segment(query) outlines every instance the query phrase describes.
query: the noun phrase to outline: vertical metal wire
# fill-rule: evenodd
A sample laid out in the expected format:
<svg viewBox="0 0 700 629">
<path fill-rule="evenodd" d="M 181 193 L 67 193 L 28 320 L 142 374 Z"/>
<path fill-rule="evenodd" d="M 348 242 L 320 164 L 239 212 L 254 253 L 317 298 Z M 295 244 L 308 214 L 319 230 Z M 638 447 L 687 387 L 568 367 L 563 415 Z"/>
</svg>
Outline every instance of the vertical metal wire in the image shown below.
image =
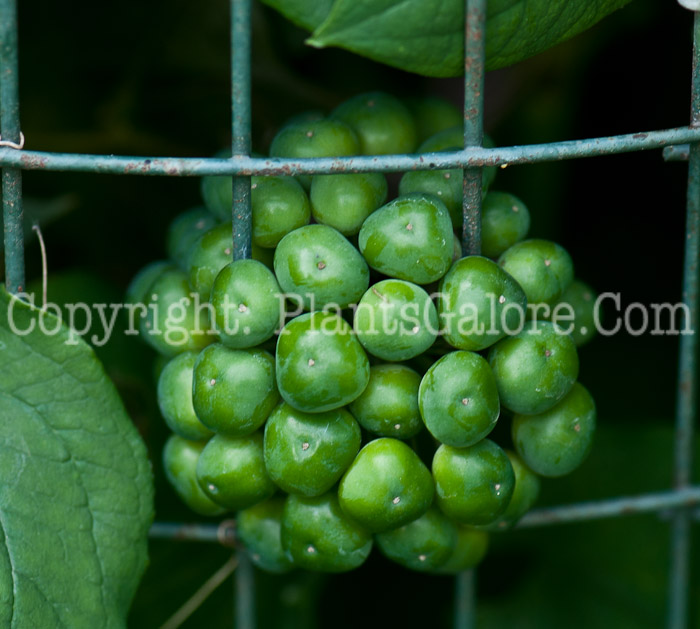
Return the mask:
<svg viewBox="0 0 700 629">
<path fill-rule="evenodd" d="M 464 67 L 465 77 L 464 90 L 464 147 L 483 145 L 483 123 L 485 36 L 485 24 L 486 0 L 465 0 L 465 50 Z M 481 217 L 482 185 L 482 167 L 464 170 L 463 185 L 463 233 L 462 242 L 464 255 L 478 255 L 481 251 Z"/>
<path fill-rule="evenodd" d="M 250 78 L 251 52 L 251 0 L 231 0 L 231 93 L 232 115 L 232 160 L 238 155 L 249 155 L 251 150 L 251 82 Z M 252 225 L 251 202 L 251 177 L 233 177 L 233 206 L 232 210 L 233 230 L 233 260 L 251 258 L 251 239 Z"/>
<path fill-rule="evenodd" d="M 486 0 L 465 0 L 464 113 L 464 147 L 481 146 L 483 141 L 483 119 L 484 85 Z M 463 184 L 463 224 L 462 243 L 464 255 L 477 255 L 481 253 L 482 168 L 464 169 Z M 454 629 L 472 629 L 475 625 L 475 573 L 473 569 L 456 575 L 455 582 Z"/>
<path fill-rule="evenodd" d="M 16 0 L 0 0 L 0 134 L 3 140 L 20 143 L 20 136 L 18 74 L 18 48 Z M 21 170 L 14 168 L 3 168 L 2 176 L 5 264 L 5 280 L 7 289 L 14 293 L 23 291 L 25 284 L 23 213 L 21 192 L 22 183 Z"/>
<path fill-rule="evenodd" d="M 473 629 L 475 626 L 475 608 L 476 606 L 475 587 L 476 574 L 474 569 L 457 574 L 455 581 L 455 592 L 454 629 Z"/>
<path fill-rule="evenodd" d="M 251 0 L 231 0 L 230 5 L 231 27 L 231 94 L 232 116 L 232 160 L 238 155 L 250 155 L 251 148 Z M 251 177 L 233 177 L 233 205 L 232 210 L 233 232 L 233 260 L 251 258 L 252 215 L 251 210 Z M 254 570 L 245 550 L 238 549 L 238 564 L 234 580 L 235 628 L 240 629 L 253 629 L 255 625 L 255 593 Z"/>
<path fill-rule="evenodd" d="M 235 606 L 234 613 L 235 623 L 234 625 L 236 629 L 254 629 L 256 624 L 255 603 L 254 568 L 246 550 L 239 549 L 237 552 L 238 562 L 237 568 L 234 574 L 234 600 Z"/>
<path fill-rule="evenodd" d="M 690 148 L 687 199 L 687 216 L 682 299 L 689 313 L 686 326 L 694 332 L 681 336 L 680 346 L 674 457 L 674 489 L 682 489 L 691 484 L 693 435 L 698 403 L 696 370 L 698 346 L 697 341 L 699 296 L 698 292 L 700 245 L 700 145 L 694 142 Z M 674 515 L 671 527 L 671 568 L 669 584 L 668 628 L 673 629 L 687 628 L 688 623 L 691 513 L 687 510 L 677 510 Z M 691 127 L 700 127 L 700 13 L 695 13 L 691 110 Z"/>
</svg>

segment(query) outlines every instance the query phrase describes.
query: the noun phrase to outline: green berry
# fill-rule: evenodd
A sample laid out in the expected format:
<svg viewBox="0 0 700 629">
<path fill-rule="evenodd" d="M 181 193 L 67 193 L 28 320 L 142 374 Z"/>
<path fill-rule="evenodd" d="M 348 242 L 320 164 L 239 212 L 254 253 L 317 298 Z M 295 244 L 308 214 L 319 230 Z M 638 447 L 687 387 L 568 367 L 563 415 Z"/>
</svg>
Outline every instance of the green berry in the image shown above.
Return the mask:
<svg viewBox="0 0 700 629">
<path fill-rule="evenodd" d="M 358 241 L 360 250 L 370 266 L 381 273 L 418 284 L 427 284 L 441 278 L 451 266 L 453 249 L 453 234 L 451 220 L 446 207 L 437 197 L 420 193 L 412 193 L 389 202 L 369 216 L 360 230 Z"/>
<path fill-rule="evenodd" d="M 386 177 L 380 173 L 357 173 L 348 174 L 315 175 L 312 179 L 310 193 L 311 211 L 315 221 L 334 228 L 344 235 L 349 236 L 357 234 L 366 218 L 386 201 L 388 187 Z"/>
<path fill-rule="evenodd" d="M 460 349 L 478 351 L 486 348 L 498 341 L 508 334 L 516 332 L 523 326 L 527 304 L 525 294 L 515 279 L 492 261 L 482 256 L 467 256 L 454 263 L 441 282 L 438 301 L 438 313 L 443 327 L 445 340 L 453 346 Z"/>
<path fill-rule="evenodd" d="M 162 370 L 158 379 L 157 394 L 158 405 L 168 427 L 174 432 L 188 440 L 206 440 L 214 434 L 200 422 L 194 410 L 192 401 L 193 371 L 197 356 L 197 352 L 184 352 L 168 361 Z"/>
<path fill-rule="evenodd" d="M 285 293 L 295 295 L 307 310 L 320 309 L 327 305 L 334 305 L 340 308 L 344 308 L 358 300 L 367 289 L 369 284 L 369 269 L 361 255 L 344 236 L 334 229 L 325 225 L 309 225 L 293 231 L 281 240 L 275 252 L 274 262 L 275 272 L 280 286 Z"/>
<path fill-rule="evenodd" d="M 472 568 L 478 564 L 484 557 L 488 548 L 488 544 L 489 536 L 487 532 L 467 526 L 460 525 L 456 525 L 457 535 L 457 541 L 453 550 L 450 556 L 435 572 L 442 574 L 455 574 Z"/>
<path fill-rule="evenodd" d="M 483 525 L 492 523 L 505 512 L 514 490 L 515 480 L 513 468 L 505 452 L 496 444 L 488 439 L 483 439 L 474 445 L 464 448 L 455 448 L 444 444 L 439 447 L 433 458 L 432 470 L 435 481 L 437 506 L 449 517 L 461 524 L 474 525 Z"/>
<path fill-rule="evenodd" d="M 354 130 L 348 125 L 338 119 L 325 119 L 294 122 L 283 127 L 274 138 L 270 147 L 270 157 L 303 158 L 345 156 L 356 155 L 360 153 L 360 142 Z M 311 176 L 305 175 L 297 178 L 307 191 L 311 184 Z"/>
<path fill-rule="evenodd" d="M 296 409 L 308 412 L 322 412 L 332 410 L 350 403 L 364 391 L 369 379 L 369 362 L 367 357 L 348 324 L 338 315 L 318 311 L 299 316 L 287 323 L 278 337 L 276 356 L 277 365 L 276 370 L 278 387 L 283 399 Z"/>
<path fill-rule="evenodd" d="M 276 247 L 281 239 L 287 234 L 294 230 L 307 224 L 310 220 L 311 210 L 308 196 L 302 186 L 295 178 L 263 176 L 252 178 L 251 189 L 252 224 L 252 239 L 254 244 L 264 248 L 271 248 Z"/>
<path fill-rule="evenodd" d="M 339 500 L 344 512 L 363 527 L 373 532 L 383 532 L 405 525 L 423 515 L 432 503 L 435 488 L 430 473 L 414 451 L 402 441 L 390 438 L 379 438 L 364 446 L 341 480 L 338 491 Z"/>
<path fill-rule="evenodd" d="M 196 470 L 197 479 L 202 489 L 214 502 L 234 511 L 247 508 L 269 498 L 275 492 L 275 487 L 266 470 L 263 453 L 263 436 L 260 431 L 241 437 L 230 437 L 223 435 L 216 435 L 209 441 L 200 454 Z"/>
<path fill-rule="evenodd" d="M 424 515 L 401 527 L 376 535 L 376 544 L 384 555 L 403 566 L 416 571 L 431 571 L 437 569 L 448 560 L 454 551 L 457 541 L 457 533 L 456 526 L 437 509 L 432 506 Z"/>
<path fill-rule="evenodd" d="M 509 193 L 492 191 L 485 196 L 482 208 L 482 226 L 481 247 L 483 255 L 492 258 L 497 258 L 509 248 L 526 237 L 530 227 L 530 215 L 527 207 L 520 199 Z"/>
<path fill-rule="evenodd" d="M 358 567 L 368 558 L 372 545 L 372 538 L 370 534 L 355 523 L 340 508 L 336 494 L 330 491 L 322 496 L 314 497 L 291 495 L 286 499 L 282 517 L 281 538 L 283 547 L 295 565 L 304 569 L 325 572 L 345 572 Z"/>
<path fill-rule="evenodd" d="M 375 283 L 362 297 L 357 306 L 354 317 L 354 330 L 360 342 L 367 351 L 381 359 L 392 361 L 407 360 L 425 352 L 434 342 L 439 331 L 437 312 L 427 292 L 415 284 L 401 280 L 390 279 Z"/>
<path fill-rule="evenodd" d="M 570 326 L 570 333 L 577 347 L 585 344 L 593 338 L 597 332 L 595 311 L 597 299 L 597 294 L 589 285 L 579 280 L 574 280 L 564 292 L 558 303 L 553 306 L 551 318 L 555 321 L 557 317 L 562 317 L 562 327 Z M 569 316 L 573 314 L 573 322 Z"/>
<path fill-rule="evenodd" d="M 196 467 L 201 452 L 205 446 L 205 442 L 188 441 L 177 435 L 171 435 L 164 446 L 163 453 L 163 464 L 166 477 L 173 488 L 187 506 L 199 514 L 209 516 L 219 515 L 225 511 L 221 506 L 211 500 L 202 490 L 196 478 Z"/>
<path fill-rule="evenodd" d="M 534 414 L 543 412 L 553 407 L 570 391 L 578 375 L 579 363 L 575 345 L 570 336 L 564 333 L 561 329 L 549 322 L 532 321 L 519 334 L 503 339 L 490 350 L 488 358 L 497 383 L 501 404 L 515 413 L 526 414 Z"/>
<path fill-rule="evenodd" d="M 275 366 L 274 359 L 268 352 L 258 349 L 232 350 L 220 344 L 213 344 L 200 353 L 195 364 L 193 378 L 193 403 L 195 411 L 203 424 L 218 433 L 231 436 L 244 436 L 253 432 L 262 425 L 279 400 L 279 396 L 275 383 Z"/>
<path fill-rule="evenodd" d="M 589 392 L 581 384 L 575 383 L 567 395 L 553 407 L 546 411 L 535 415 L 514 415 L 512 428 L 513 440 L 517 451 L 527 466 L 542 476 L 555 477 L 562 476 L 571 472 L 581 465 L 590 452 L 596 425 L 596 410 L 594 401 Z"/>
<path fill-rule="evenodd" d="M 540 490 L 540 479 L 533 471 L 529 469 L 518 455 L 510 450 L 505 450 L 515 473 L 515 487 L 513 495 L 506 510 L 500 518 L 484 528 L 495 531 L 502 531 L 511 528 L 529 511 L 536 501 Z"/>
<path fill-rule="evenodd" d="M 233 261 L 233 247 L 232 224 L 230 221 L 216 226 L 203 234 L 198 238 L 193 247 L 190 258 L 189 275 L 189 282 L 193 290 L 199 294 L 202 301 L 208 301 L 215 279 L 221 270 Z"/>
<path fill-rule="evenodd" d="M 169 257 L 182 269 L 186 271 L 189 269 L 189 260 L 196 240 L 204 233 L 218 224 L 217 218 L 206 209 L 201 206 L 182 213 L 173 219 L 168 228 L 166 240 L 166 249 Z"/>
<path fill-rule="evenodd" d="M 174 268 L 173 264 L 169 261 L 155 261 L 140 269 L 132 279 L 127 288 L 125 295 L 125 304 L 145 304 L 151 296 L 149 289 L 153 284 L 166 270 L 170 270 Z"/>
<path fill-rule="evenodd" d="M 419 412 L 418 393 L 421 378 L 413 369 L 401 364 L 383 364 L 371 367 L 369 382 L 363 393 L 349 405 L 349 410 L 363 428 L 379 436 L 407 439 L 416 435 L 423 426 Z"/>
<path fill-rule="evenodd" d="M 236 534 L 246 548 L 253 563 L 259 568 L 267 572 L 280 574 L 292 570 L 293 564 L 284 552 L 281 542 L 281 522 L 285 498 L 276 496 L 239 512 L 236 519 Z"/>
<path fill-rule="evenodd" d="M 428 431 L 441 442 L 456 447 L 465 447 L 475 444 L 489 434 L 495 425 L 500 413 L 500 407 L 496 382 L 487 361 L 475 352 L 457 351 L 445 355 L 432 365 L 421 381 L 419 395 L 420 412 Z"/>
<path fill-rule="evenodd" d="M 318 496 L 331 489 L 354 459 L 360 447 L 361 434 L 359 425 L 346 409 L 340 409 L 314 414 L 299 411 L 283 402 L 272 413 L 265 424 L 264 445 L 265 463 L 270 477 L 285 492 L 310 496 Z"/>
<path fill-rule="evenodd" d="M 200 184 L 201 195 L 207 210 L 220 220 L 225 221 L 230 221 L 232 216 L 233 197 L 232 192 L 232 177 L 211 175 L 202 177 Z M 222 159 L 226 159 L 231 157 L 231 151 L 228 147 L 217 152 L 214 157 Z"/>
<path fill-rule="evenodd" d="M 430 137 L 443 130 L 458 126 L 463 124 L 463 114 L 454 104 L 444 99 L 433 96 L 414 98 L 407 98 L 404 102 L 414 118 L 418 143 L 422 143 Z"/>
<path fill-rule="evenodd" d="M 498 263 L 506 271 L 515 278 L 525 292 L 529 304 L 554 304 L 573 281 L 573 263 L 569 255 L 564 248 L 554 242 L 536 239 L 531 239 L 514 244 L 500 256 Z"/>
<path fill-rule="evenodd" d="M 463 171 L 456 169 L 442 169 L 438 170 L 411 171 L 404 174 L 399 184 L 399 194 L 404 195 L 421 192 L 437 196 L 445 205 L 450 215 L 453 229 L 461 231 L 463 220 Z"/>
<path fill-rule="evenodd" d="M 242 349 L 256 346 L 270 339 L 279 328 L 284 315 L 284 303 L 280 288 L 273 273 L 260 262 L 253 260 L 237 260 L 223 268 L 217 276 L 212 287 L 211 302 L 214 313 L 215 326 L 223 344 L 234 349 Z"/>
<path fill-rule="evenodd" d="M 415 124 L 409 111 L 397 98 L 382 92 L 370 92 L 355 96 L 338 106 L 331 114 L 333 118 L 341 120 L 353 128 L 359 137 L 361 153 L 367 155 L 375 155 L 409 153 L 414 150 L 416 143 L 416 135 Z"/>
<path fill-rule="evenodd" d="M 211 343 L 215 339 L 210 333 L 210 322 L 206 308 L 198 307 L 195 297 L 191 292 L 185 273 L 175 268 L 169 268 L 160 274 L 147 291 L 146 311 L 140 322 L 140 333 L 142 338 L 161 354 L 172 357 L 179 353 L 187 351 L 197 351 Z"/>
</svg>

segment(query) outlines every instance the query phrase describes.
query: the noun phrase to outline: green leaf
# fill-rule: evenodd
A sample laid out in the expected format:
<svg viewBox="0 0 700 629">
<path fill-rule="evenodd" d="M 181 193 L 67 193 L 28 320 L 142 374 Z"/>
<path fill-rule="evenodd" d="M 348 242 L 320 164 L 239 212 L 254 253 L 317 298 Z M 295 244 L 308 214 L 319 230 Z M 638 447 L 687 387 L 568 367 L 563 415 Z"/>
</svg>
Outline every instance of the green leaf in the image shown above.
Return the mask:
<svg viewBox="0 0 700 629">
<path fill-rule="evenodd" d="M 307 30 L 312 31 L 327 18 L 333 4 L 334 0 L 261 0 L 267 5 L 277 10 L 295 24 Z"/>
<path fill-rule="evenodd" d="M 10 628 L 124 628 L 126 614 L 147 561 L 147 532 L 153 516 L 152 478 L 145 447 L 123 407 L 118 394 L 89 347 L 52 316 L 13 298 L 0 288 L 0 480 L 0 626 Z M 40 330 L 42 321 L 46 329 L 58 331 L 52 336 Z M 14 332 L 28 330 L 35 329 L 23 336 Z"/>
<path fill-rule="evenodd" d="M 430 76 L 443 77 L 460 75 L 463 71 L 464 0 L 336 0 L 324 21 L 318 24 L 319 15 L 326 9 L 317 9 L 313 2 L 296 0 L 265 0 L 299 24 L 310 29 L 317 25 L 308 43 L 317 47 L 337 46 L 404 70 Z M 493 69 L 512 64 L 536 54 L 588 28 L 610 13 L 632 0 L 491 0 L 488 4 L 486 38 L 486 68 Z"/>
</svg>

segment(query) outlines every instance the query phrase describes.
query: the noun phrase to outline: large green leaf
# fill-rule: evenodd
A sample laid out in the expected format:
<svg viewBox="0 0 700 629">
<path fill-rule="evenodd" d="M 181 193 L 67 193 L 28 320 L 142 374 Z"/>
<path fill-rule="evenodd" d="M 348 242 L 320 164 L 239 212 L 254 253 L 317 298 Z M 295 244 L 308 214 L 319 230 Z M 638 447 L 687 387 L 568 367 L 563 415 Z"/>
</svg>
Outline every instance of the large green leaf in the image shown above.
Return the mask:
<svg viewBox="0 0 700 629">
<path fill-rule="evenodd" d="M 314 32 L 307 43 L 318 47 L 337 46 L 405 70 L 421 74 L 440 77 L 460 75 L 463 71 L 464 0 L 336 0 L 328 13 L 329 0 L 318 2 L 311 0 L 263 0 L 300 25 Z M 588 28 L 613 11 L 632 0 L 490 0 L 488 4 L 486 39 L 486 69 L 493 69 L 509 65 L 538 53 Z"/>
<path fill-rule="evenodd" d="M 55 336 L 42 333 L 39 324 L 42 316 L 47 329 L 56 329 L 57 319 L 10 297 L 0 286 L 0 627 L 15 628 L 124 628 L 126 614 L 147 561 L 147 533 L 153 514 L 152 478 L 145 447 L 123 407 L 118 395 L 89 347 L 62 325 Z M 35 330 L 23 336 L 14 332 L 29 330 L 33 325 Z"/>
<path fill-rule="evenodd" d="M 327 18 L 335 0 L 262 0 L 268 5 L 280 12 L 291 21 L 301 27 L 307 30 L 312 31 Z"/>
</svg>

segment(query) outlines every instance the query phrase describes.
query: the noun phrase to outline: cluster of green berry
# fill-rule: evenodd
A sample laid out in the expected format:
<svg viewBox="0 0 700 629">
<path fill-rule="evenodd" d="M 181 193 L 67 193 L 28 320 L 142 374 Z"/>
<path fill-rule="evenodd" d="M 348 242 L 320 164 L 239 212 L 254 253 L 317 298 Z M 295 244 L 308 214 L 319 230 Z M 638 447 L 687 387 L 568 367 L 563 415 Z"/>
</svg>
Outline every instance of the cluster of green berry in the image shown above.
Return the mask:
<svg viewBox="0 0 700 629">
<path fill-rule="evenodd" d="M 191 508 L 205 516 L 237 511 L 237 532 L 257 566 L 279 572 L 295 566 L 320 571 L 347 571 L 363 564 L 374 542 L 386 556 L 411 569 L 449 573 L 470 568 L 484 556 L 489 532 L 509 528 L 533 505 L 539 490 L 539 476 L 559 476 L 574 470 L 590 452 L 596 414 L 592 397 L 578 381 L 577 346 L 594 334 L 592 291 L 574 278 L 571 258 L 561 246 L 545 240 L 525 240 L 531 218 L 525 205 L 510 193 L 487 191 L 496 171 L 484 169 L 483 256 L 462 256 L 457 236 L 462 222 L 462 170 L 409 171 L 400 180 L 396 197 L 387 202 L 390 185 L 381 173 L 252 178 L 253 259 L 232 261 L 231 178 L 207 177 L 201 182 L 205 206 L 176 217 L 168 232 L 169 261 L 153 263 L 140 272 L 129 287 L 128 301 L 146 304 L 140 323 L 143 337 L 167 359 L 158 380 L 158 400 L 164 419 L 173 432 L 162 453 L 166 474 L 176 491 Z M 308 157 L 439 151 L 459 147 L 463 134 L 457 109 L 435 98 L 406 104 L 384 93 L 371 93 L 349 100 L 327 117 L 311 114 L 292 119 L 271 142 L 271 156 Z M 511 416 L 514 453 L 487 438 L 500 417 Z M 574 327 L 568 334 L 556 319 L 563 310 Z"/>
</svg>

